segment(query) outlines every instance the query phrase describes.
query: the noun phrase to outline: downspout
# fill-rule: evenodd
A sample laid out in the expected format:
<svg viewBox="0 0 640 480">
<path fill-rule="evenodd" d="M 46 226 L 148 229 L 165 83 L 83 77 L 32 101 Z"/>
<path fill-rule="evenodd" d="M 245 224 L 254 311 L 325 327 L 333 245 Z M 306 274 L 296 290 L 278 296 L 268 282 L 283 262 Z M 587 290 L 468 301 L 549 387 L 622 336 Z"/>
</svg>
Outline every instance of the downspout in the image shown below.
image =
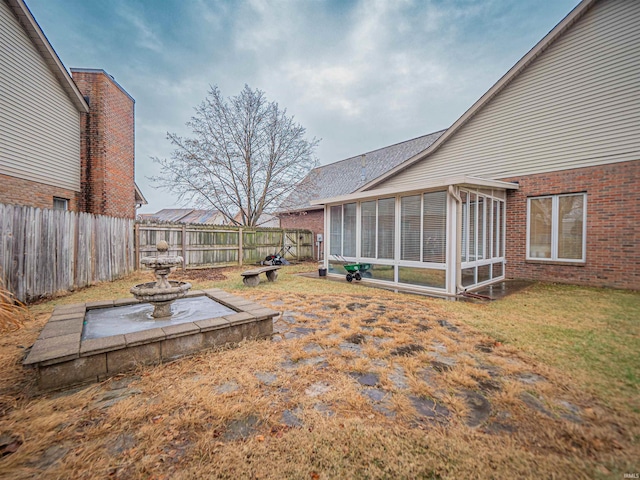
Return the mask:
<svg viewBox="0 0 640 480">
<path fill-rule="evenodd" d="M 462 248 L 461 244 L 462 236 L 462 200 L 457 190 L 453 185 L 449 185 L 448 189 L 449 193 L 458 205 L 456 219 L 456 259 L 456 268 L 455 272 L 456 278 L 456 296 L 465 291 L 465 290 L 461 283 L 461 254 Z"/>
</svg>

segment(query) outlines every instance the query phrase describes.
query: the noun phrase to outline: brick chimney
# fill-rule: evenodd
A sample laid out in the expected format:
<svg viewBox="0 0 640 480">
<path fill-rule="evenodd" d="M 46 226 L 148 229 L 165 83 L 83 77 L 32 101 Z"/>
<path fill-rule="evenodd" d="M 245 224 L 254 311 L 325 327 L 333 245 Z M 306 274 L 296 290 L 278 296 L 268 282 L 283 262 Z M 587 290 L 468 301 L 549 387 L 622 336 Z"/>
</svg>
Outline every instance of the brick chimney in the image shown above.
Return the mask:
<svg viewBox="0 0 640 480">
<path fill-rule="evenodd" d="M 135 101 L 105 70 L 95 69 L 71 69 L 72 77 L 90 107 L 90 112 L 81 114 L 81 183 L 80 210 L 91 213 L 116 217 L 135 218 L 135 208 L 134 107 Z"/>
</svg>

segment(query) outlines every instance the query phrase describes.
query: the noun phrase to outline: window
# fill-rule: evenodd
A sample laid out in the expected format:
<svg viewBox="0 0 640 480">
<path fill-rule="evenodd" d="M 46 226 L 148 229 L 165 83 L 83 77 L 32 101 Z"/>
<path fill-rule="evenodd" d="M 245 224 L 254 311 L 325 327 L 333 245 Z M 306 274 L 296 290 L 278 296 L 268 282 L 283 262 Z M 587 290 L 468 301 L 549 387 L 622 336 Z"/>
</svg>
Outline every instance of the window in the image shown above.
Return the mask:
<svg viewBox="0 0 640 480">
<path fill-rule="evenodd" d="M 446 209 L 447 191 L 438 191 L 424 194 L 423 225 L 423 262 L 445 263 L 446 259 Z"/>
<path fill-rule="evenodd" d="M 543 259 L 555 261 L 585 261 L 586 221 L 586 195 L 581 193 L 530 198 L 528 199 L 527 246 L 527 259 Z"/>
<path fill-rule="evenodd" d="M 394 259 L 395 239 L 395 198 L 389 198 L 387 199 L 382 199 L 378 201 L 378 253 L 377 258 L 382 259 Z"/>
<path fill-rule="evenodd" d="M 53 197 L 53 209 L 56 210 L 68 210 L 68 204 L 69 200 L 67 199 L 62 198 L 58 197 Z"/>
<path fill-rule="evenodd" d="M 356 204 L 353 203 L 343 205 L 344 228 L 343 245 L 343 256 L 354 257 L 356 256 Z"/>
<path fill-rule="evenodd" d="M 341 255 L 342 239 L 342 205 L 330 207 L 330 254 L 335 255 Z"/>
<path fill-rule="evenodd" d="M 376 258 L 376 201 L 369 201 L 361 203 L 361 256 L 367 258 Z"/>
<path fill-rule="evenodd" d="M 420 261 L 421 222 L 421 195 L 401 197 L 401 260 Z"/>
</svg>

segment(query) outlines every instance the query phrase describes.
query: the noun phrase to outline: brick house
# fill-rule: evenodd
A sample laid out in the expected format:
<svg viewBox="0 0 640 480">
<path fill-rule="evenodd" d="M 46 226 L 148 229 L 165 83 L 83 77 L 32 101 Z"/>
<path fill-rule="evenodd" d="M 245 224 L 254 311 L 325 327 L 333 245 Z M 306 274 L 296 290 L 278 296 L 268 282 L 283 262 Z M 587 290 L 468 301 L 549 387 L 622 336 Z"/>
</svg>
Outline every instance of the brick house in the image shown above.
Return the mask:
<svg viewBox="0 0 640 480">
<path fill-rule="evenodd" d="M 428 148 L 352 192 L 319 198 L 310 204 L 324 207 L 327 238 L 325 255 L 330 274 L 343 274 L 342 259 L 372 264 L 364 280 L 452 297 L 510 277 L 640 290 L 640 2 L 632 0 L 584 0 Z"/>
<path fill-rule="evenodd" d="M 43 208 L 58 208 L 134 219 L 136 206 L 146 202 L 134 181 L 134 99 L 104 70 L 72 69 L 73 78 L 65 68 L 23 0 L 0 0 L 0 89 L 3 93 L 0 99 L 0 203 L 25 205 Z"/>
</svg>

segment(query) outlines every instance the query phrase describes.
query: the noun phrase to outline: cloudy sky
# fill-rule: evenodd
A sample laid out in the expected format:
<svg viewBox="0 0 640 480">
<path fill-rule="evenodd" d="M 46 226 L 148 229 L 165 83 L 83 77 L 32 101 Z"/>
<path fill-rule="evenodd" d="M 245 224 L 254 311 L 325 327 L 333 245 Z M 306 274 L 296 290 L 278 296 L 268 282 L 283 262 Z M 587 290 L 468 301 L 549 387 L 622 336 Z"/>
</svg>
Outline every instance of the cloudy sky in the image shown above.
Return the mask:
<svg viewBox="0 0 640 480">
<path fill-rule="evenodd" d="M 308 136 L 322 139 L 316 154 L 323 165 L 448 127 L 580 1 L 576 0 L 273 0 L 224 1 L 220 0 L 25 0 L 66 67 L 104 68 L 136 99 L 136 180 L 150 203 L 140 212 L 152 212 L 176 205 L 176 200 L 164 191 L 154 189 L 146 178 L 158 172 L 150 157 L 169 157 L 171 148 L 165 133 L 189 134 L 185 124 L 206 95 L 210 85 L 217 85 L 226 97 L 238 94 L 245 84 L 265 91 L 269 100 L 277 101 L 307 129 Z"/>
</svg>

